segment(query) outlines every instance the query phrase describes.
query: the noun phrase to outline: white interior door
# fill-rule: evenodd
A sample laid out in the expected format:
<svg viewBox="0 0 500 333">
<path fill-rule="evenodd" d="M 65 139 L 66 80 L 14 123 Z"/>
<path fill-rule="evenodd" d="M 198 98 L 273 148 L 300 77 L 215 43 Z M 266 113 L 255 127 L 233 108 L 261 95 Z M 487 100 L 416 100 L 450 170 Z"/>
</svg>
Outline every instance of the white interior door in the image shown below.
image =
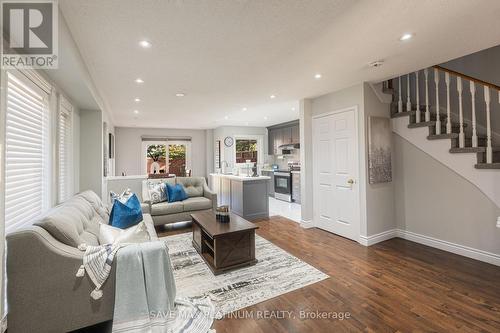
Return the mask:
<svg viewBox="0 0 500 333">
<path fill-rule="evenodd" d="M 350 239 L 358 241 L 360 232 L 359 217 L 359 187 L 357 182 L 358 178 L 358 148 L 357 125 L 357 108 L 352 108 L 313 118 L 313 159 L 314 169 L 313 173 L 314 203 L 314 223 L 318 227 Z"/>
</svg>

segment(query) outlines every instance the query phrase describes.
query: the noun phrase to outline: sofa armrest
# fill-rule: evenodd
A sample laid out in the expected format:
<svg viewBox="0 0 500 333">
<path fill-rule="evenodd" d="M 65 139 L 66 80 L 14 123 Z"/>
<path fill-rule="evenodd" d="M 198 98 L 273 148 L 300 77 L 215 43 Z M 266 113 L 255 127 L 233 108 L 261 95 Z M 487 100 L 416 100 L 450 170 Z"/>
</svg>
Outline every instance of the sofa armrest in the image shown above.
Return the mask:
<svg viewBox="0 0 500 333">
<path fill-rule="evenodd" d="M 212 209 L 214 209 L 214 211 L 217 207 L 217 194 L 210 189 L 206 183 L 203 186 L 204 197 L 210 199 L 212 202 Z"/>
<path fill-rule="evenodd" d="M 150 214 L 151 212 L 151 205 L 149 201 L 147 202 L 143 202 L 141 203 L 141 207 L 143 214 Z"/>
<path fill-rule="evenodd" d="M 115 262 L 113 262 L 112 270 L 106 282 L 103 286 L 103 297 L 95 302 L 89 295 L 95 287 L 86 273 L 81 279 L 75 276 L 83 260 L 83 252 L 73 247 L 68 246 L 58 241 L 42 228 L 34 226 L 30 228 L 7 235 L 7 297 L 9 306 L 8 319 L 9 331 L 16 332 L 66 332 L 112 319 L 114 303 L 115 283 Z"/>
</svg>

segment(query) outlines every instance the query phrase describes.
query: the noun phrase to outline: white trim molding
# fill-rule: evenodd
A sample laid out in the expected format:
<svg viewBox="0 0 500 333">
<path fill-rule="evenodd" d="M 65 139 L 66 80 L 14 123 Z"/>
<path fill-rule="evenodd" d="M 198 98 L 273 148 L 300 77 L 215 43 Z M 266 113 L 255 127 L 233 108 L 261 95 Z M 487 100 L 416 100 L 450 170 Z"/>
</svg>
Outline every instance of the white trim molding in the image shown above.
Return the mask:
<svg viewBox="0 0 500 333">
<path fill-rule="evenodd" d="M 495 265 L 500 267 L 500 254 L 497 254 L 481 250 L 443 240 L 420 234 L 400 229 L 392 229 L 370 236 L 360 236 L 359 243 L 365 246 L 370 246 L 396 237 L 411 241 L 428 246 L 452 253 L 477 260 Z M 496 225 L 500 227 L 500 217 Z"/>
<path fill-rule="evenodd" d="M 439 249 L 456 254 L 481 261 L 486 262 L 500 267 L 500 255 L 458 244 L 411 232 L 403 230 L 398 230 L 398 237 L 404 239 Z"/>
<path fill-rule="evenodd" d="M 368 236 L 360 235 L 359 243 L 365 246 L 370 246 L 383 241 L 398 237 L 398 229 L 392 229 L 374 235 Z"/>
<path fill-rule="evenodd" d="M 315 228 L 313 227 L 315 227 L 313 221 L 311 220 L 305 220 L 301 219 L 300 222 L 300 226 L 305 229 Z"/>
</svg>

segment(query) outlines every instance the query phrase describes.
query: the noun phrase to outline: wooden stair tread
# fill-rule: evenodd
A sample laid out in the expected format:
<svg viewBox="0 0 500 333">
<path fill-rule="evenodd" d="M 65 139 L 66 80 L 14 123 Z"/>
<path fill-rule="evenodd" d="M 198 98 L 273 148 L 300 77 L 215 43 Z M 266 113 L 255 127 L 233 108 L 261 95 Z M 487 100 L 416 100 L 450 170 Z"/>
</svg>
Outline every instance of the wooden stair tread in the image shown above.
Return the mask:
<svg viewBox="0 0 500 333">
<path fill-rule="evenodd" d="M 477 163 L 479 164 L 475 164 L 475 168 L 478 169 L 500 169 L 500 163 Z"/>
<path fill-rule="evenodd" d="M 405 117 L 406 116 L 414 115 L 416 111 L 408 111 L 410 112 L 405 111 L 405 112 L 398 113 L 398 112 L 391 115 L 391 118 Z"/>
<path fill-rule="evenodd" d="M 436 125 L 436 121 L 429 121 L 427 122 L 423 121 L 419 123 L 412 123 L 408 125 L 408 128 L 416 128 L 425 127 L 434 126 Z"/>
<path fill-rule="evenodd" d="M 484 147 L 465 147 L 463 148 L 452 148 L 449 150 L 451 154 L 452 153 L 477 153 L 486 152 L 486 148 Z"/>
<path fill-rule="evenodd" d="M 451 139 L 458 138 L 458 133 L 452 133 L 450 134 L 446 134 L 434 135 L 430 135 L 426 137 L 430 140 L 448 139 Z"/>
<path fill-rule="evenodd" d="M 485 153 L 486 151 L 486 147 L 466 147 L 462 148 L 456 147 L 457 148 L 452 148 L 450 149 L 450 153 Z M 492 147 L 492 151 L 495 152 L 500 152 L 500 147 Z"/>
</svg>

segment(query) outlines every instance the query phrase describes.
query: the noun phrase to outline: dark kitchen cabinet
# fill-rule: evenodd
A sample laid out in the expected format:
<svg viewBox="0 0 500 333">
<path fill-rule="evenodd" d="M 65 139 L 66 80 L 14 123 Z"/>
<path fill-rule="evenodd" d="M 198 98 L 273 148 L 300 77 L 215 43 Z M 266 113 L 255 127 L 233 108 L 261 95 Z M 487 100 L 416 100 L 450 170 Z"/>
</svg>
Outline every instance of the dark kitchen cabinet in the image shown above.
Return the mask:
<svg viewBox="0 0 500 333">
<path fill-rule="evenodd" d="M 295 126 L 291 127 L 291 143 L 296 144 L 296 143 L 300 143 L 300 129 L 299 125 L 293 125 Z"/>
<path fill-rule="evenodd" d="M 281 152 L 280 146 L 287 144 L 296 144 L 300 143 L 300 137 L 299 120 L 291 122 L 277 125 L 268 128 L 268 155 L 279 155 Z"/>
<path fill-rule="evenodd" d="M 282 144 L 291 144 L 292 142 L 292 127 L 284 127 L 286 128 L 282 128 Z"/>
</svg>

